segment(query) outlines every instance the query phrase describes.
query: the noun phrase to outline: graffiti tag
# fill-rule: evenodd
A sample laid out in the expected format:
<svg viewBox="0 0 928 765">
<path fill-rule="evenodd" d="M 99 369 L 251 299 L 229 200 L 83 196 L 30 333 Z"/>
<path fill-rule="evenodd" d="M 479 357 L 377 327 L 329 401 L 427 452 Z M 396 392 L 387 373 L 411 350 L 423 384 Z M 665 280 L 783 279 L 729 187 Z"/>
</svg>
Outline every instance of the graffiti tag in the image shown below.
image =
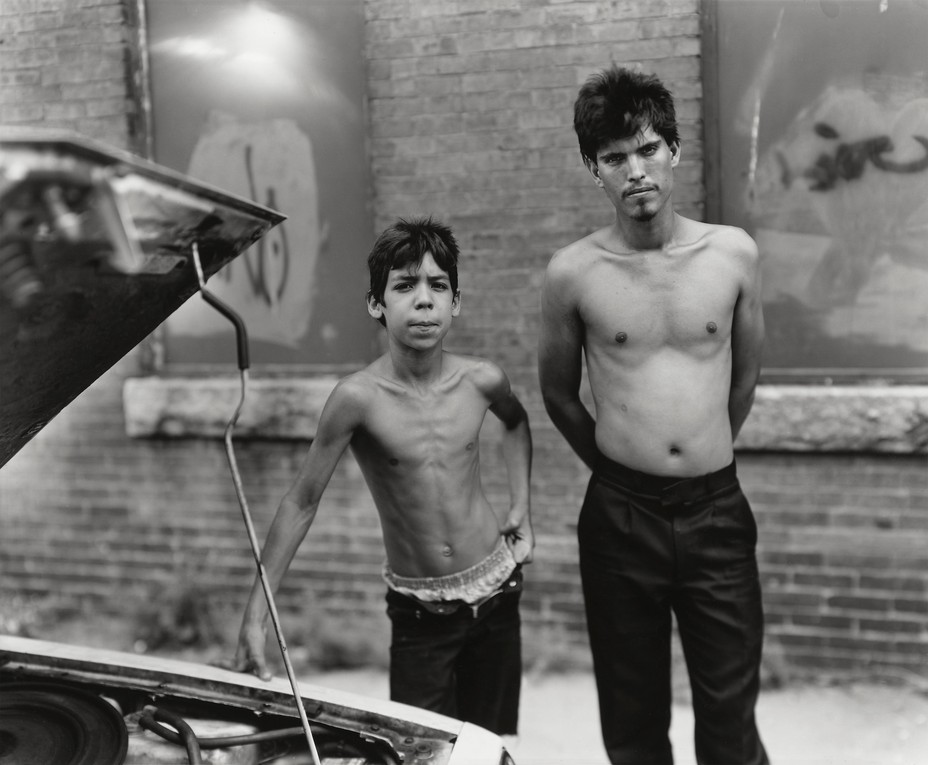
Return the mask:
<svg viewBox="0 0 928 765">
<path fill-rule="evenodd" d="M 808 188 L 812 191 L 827 191 L 833 189 L 839 181 L 852 181 L 862 177 L 868 162 L 876 168 L 885 172 L 906 174 L 922 172 L 928 169 L 928 138 L 914 134 L 912 138 L 924 148 L 925 154 L 921 158 L 905 162 L 897 162 L 885 156 L 895 149 L 892 140 L 887 134 L 849 143 L 839 143 L 833 156 L 825 153 L 820 154 L 814 165 L 802 174 L 812 182 Z M 814 132 L 821 138 L 837 140 L 840 136 L 837 130 L 827 123 L 819 122 L 814 125 Z"/>
</svg>

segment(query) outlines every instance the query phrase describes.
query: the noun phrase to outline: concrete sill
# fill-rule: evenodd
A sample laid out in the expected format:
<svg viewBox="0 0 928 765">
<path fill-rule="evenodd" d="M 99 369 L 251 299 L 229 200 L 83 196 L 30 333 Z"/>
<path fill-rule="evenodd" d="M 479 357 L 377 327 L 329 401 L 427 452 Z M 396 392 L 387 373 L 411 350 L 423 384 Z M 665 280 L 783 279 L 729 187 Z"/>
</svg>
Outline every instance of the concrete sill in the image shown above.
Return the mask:
<svg viewBox="0 0 928 765">
<path fill-rule="evenodd" d="M 754 407 L 737 441 L 738 450 L 804 452 L 857 452 L 903 454 L 928 454 L 928 386 L 833 386 L 759 385 Z M 139 438 L 221 438 L 240 398 L 239 378 L 179 378 L 145 377 L 126 380 L 123 393 L 127 435 Z M 321 410 L 337 380 L 336 376 L 305 378 L 255 379 L 248 382 L 246 401 L 235 430 L 236 438 L 288 440 L 313 439 Z"/>
<path fill-rule="evenodd" d="M 858 452 L 904 454 L 928 454 L 928 386 L 831 386 L 765 385 L 758 387 L 754 407 L 739 436 L 736 447 L 745 450 L 813 452 Z"/>
<path fill-rule="evenodd" d="M 221 438 L 240 400 L 241 386 L 239 378 L 166 378 L 153 376 L 126 379 L 123 390 L 123 401 L 127 436 L 139 438 Z M 236 438 L 287 440 L 305 440 L 314 438 L 321 411 L 338 378 L 326 376 L 312 378 L 254 379 L 248 380 L 245 402 L 234 431 Z"/>
</svg>

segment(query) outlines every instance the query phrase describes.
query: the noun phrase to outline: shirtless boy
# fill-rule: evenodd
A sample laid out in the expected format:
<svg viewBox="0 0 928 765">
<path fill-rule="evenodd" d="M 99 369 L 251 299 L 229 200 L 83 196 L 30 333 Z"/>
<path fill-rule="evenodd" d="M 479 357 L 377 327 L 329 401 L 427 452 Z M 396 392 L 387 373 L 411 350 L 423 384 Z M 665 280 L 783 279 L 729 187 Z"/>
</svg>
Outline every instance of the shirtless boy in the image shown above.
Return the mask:
<svg viewBox="0 0 928 765">
<path fill-rule="evenodd" d="M 366 368 L 339 381 L 324 407 L 315 438 L 295 483 L 281 501 L 261 555 L 271 587 L 275 592 L 313 521 L 324 490 L 342 454 L 350 447 L 369 486 L 379 515 L 386 552 L 387 611 L 392 623 L 390 698 L 481 725 L 500 734 L 516 734 L 521 675 L 520 617 L 521 564 L 530 562 L 534 545 L 529 496 L 531 440 L 527 416 L 502 370 L 491 361 L 443 352 L 443 340 L 461 307 L 457 273 L 458 248 L 450 229 L 431 220 L 400 221 L 380 235 L 369 256 L 370 284 L 367 311 L 385 327 L 389 350 Z M 480 477 L 478 437 L 488 409 L 502 422 L 502 453 L 508 472 L 512 500 L 507 513 L 499 519 L 485 496 Z M 234 668 L 270 678 L 265 659 L 267 607 L 257 578 L 244 616 Z"/>
<path fill-rule="evenodd" d="M 752 406 L 764 333 L 757 246 L 743 230 L 686 219 L 673 210 L 672 191 L 681 149 L 672 96 L 657 78 L 613 67 L 591 77 L 578 93 L 574 122 L 583 162 L 614 209 L 614 222 L 553 254 L 543 286 L 539 370 L 543 396 L 549 415 L 575 452 L 593 471 L 578 523 L 581 573 L 605 745 L 612 763 L 673 763 L 668 735 L 671 705 L 671 611 L 676 616 L 692 688 L 697 761 L 701 763 L 751 765 L 768 761 L 754 721 L 763 628 L 762 604 L 755 553 L 757 528 L 736 476 L 733 442 Z M 595 412 L 586 409 L 579 396 L 584 355 Z"/>
</svg>

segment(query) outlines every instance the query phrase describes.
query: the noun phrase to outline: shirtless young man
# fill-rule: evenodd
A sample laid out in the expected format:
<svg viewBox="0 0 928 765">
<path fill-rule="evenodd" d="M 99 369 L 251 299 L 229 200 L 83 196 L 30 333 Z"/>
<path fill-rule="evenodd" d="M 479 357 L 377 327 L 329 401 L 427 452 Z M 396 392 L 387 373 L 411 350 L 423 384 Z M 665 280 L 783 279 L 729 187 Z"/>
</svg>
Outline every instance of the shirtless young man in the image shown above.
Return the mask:
<svg viewBox="0 0 928 765">
<path fill-rule="evenodd" d="M 386 552 L 387 611 L 392 622 L 390 698 L 473 722 L 501 734 L 516 734 L 521 675 L 520 617 L 521 565 L 531 560 L 534 543 L 530 514 L 529 484 L 532 446 L 527 416 L 502 370 L 490 361 L 443 352 L 443 340 L 461 307 L 457 273 L 458 248 L 450 229 L 431 220 L 400 221 L 380 235 L 368 259 L 370 271 L 369 314 L 385 326 L 389 350 L 366 368 L 341 380 L 328 398 L 309 452 L 295 483 L 281 501 L 261 555 L 271 587 L 275 592 L 316 515 L 321 496 L 346 448 L 352 448 L 378 509 Z M 478 440 L 487 410 L 502 422 L 502 451 L 509 478 L 512 502 L 501 520 L 489 503 L 481 485 Z M 244 616 L 234 668 L 270 678 L 265 659 L 267 607 L 257 578 Z"/>
<path fill-rule="evenodd" d="M 699 763 L 741 765 L 767 762 L 754 720 L 763 629 L 761 597 L 755 553 L 757 527 L 736 475 L 732 444 L 752 405 L 764 333 L 757 247 L 743 230 L 693 221 L 673 212 L 673 176 L 681 151 L 672 96 L 656 78 L 613 67 L 589 78 L 575 102 L 575 125 L 584 164 L 615 210 L 614 223 L 556 252 L 548 265 L 543 290 L 539 367 L 542 392 L 549 415 L 575 452 L 593 471 L 578 524 L 581 572 L 605 745 L 612 763 L 672 763 L 668 734 L 671 705 L 671 611 L 676 615 L 692 688 L 697 759 Z M 592 415 L 580 400 L 581 366 L 584 354 L 595 411 Z"/>
</svg>

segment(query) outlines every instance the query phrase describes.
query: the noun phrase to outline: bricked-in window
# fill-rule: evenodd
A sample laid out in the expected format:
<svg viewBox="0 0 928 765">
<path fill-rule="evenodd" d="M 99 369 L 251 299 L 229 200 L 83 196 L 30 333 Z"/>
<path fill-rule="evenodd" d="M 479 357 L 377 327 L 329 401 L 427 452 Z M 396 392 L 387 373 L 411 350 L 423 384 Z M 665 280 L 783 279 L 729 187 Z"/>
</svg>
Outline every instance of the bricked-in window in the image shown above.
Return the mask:
<svg viewBox="0 0 928 765">
<path fill-rule="evenodd" d="M 864 0 L 857 2 L 791 2 L 787 0 L 727 0 L 707 3 L 704 29 L 708 211 L 711 220 L 743 227 L 753 235 L 761 248 L 768 336 L 765 368 L 766 378 L 879 378 L 893 380 L 928 379 L 928 90 L 928 13 L 920 4 Z"/>
<path fill-rule="evenodd" d="M 289 219 L 209 281 L 209 288 L 241 314 L 250 332 L 251 362 L 265 370 L 339 372 L 357 367 L 372 357 L 376 326 L 364 310 L 367 285 L 366 257 L 373 240 L 364 102 L 363 0 L 268 0 L 259 4 L 242 0 L 146 0 L 146 15 L 155 161 L 286 214 Z M 235 360 L 231 325 L 194 295 L 166 324 L 164 349 L 167 371 L 173 373 L 224 367 Z"/>
</svg>

